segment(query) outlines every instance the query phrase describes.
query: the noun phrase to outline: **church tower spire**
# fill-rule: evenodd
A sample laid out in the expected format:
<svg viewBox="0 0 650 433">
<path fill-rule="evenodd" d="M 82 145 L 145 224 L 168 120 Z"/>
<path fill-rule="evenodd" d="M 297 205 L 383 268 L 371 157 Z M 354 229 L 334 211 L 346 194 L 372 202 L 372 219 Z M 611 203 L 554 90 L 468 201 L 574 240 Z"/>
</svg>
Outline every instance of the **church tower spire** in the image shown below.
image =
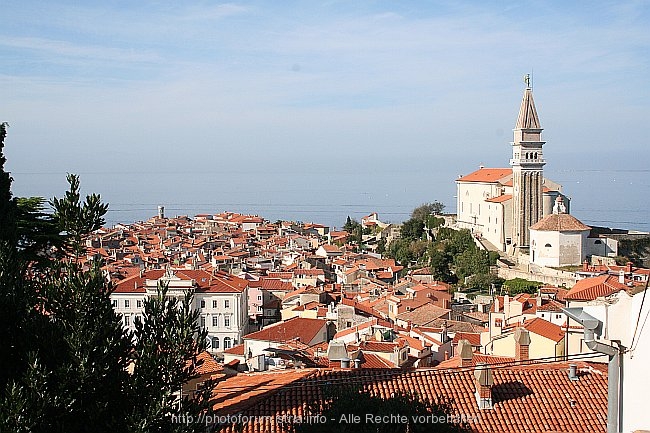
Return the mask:
<svg viewBox="0 0 650 433">
<path fill-rule="evenodd" d="M 513 178 L 513 194 L 512 243 L 516 248 L 529 247 L 529 227 L 541 219 L 543 211 L 542 191 L 543 181 L 543 167 L 545 163 L 543 158 L 542 147 L 545 143 L 541 138 L 542 131 L 533 98 L 532 89 L 530 85 L 530 76 L 526 75 L 526 80 L 527 85 L 524 93 L 514 132 L 514 141 L 512 142 L 513 154 L 510 164 L 512 168 Z"/>
</svg>

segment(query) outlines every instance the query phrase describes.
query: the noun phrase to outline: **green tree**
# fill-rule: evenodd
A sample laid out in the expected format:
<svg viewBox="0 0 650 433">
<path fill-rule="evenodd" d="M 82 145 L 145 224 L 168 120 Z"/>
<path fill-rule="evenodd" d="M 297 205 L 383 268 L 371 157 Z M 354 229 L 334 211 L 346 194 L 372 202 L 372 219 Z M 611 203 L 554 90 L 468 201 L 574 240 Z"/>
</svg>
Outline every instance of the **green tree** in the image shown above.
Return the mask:
<svg viewBox="0 0 650 433">
<path fill-rule="evenodd" d="M 326 423 L 298 423 L 294 425 L 296 433 L 339 432 L 397 433 L 406 432 L 415 432 L 458 433 L 471 431 L 466 423 L 434 423 L 421 422 L 428 417 L 446 417 L 454 414 L 451 402 L 443 399 L 433 403 L 420 398 L 415 394 L 397 392 L 389 398 L 384 398 L 363 392 L 352 386 L 340 386 L 323 389 L 324 401 L 310 402 L 308 406 L 308 414 L 322 416 Z M 377 416 L 382 417 L 388 416 L 387 422 L 375 422 Z M 351 422 L 351 416 L 357 416 L 360 422 Z"/>
<path fill-rule="evenodd" d="M 469 248 L 454 257 L 455 274 L 461 280 L 469 276 L 479 274 L 485 274 L 489 272 L 489 257 L 487 252 L 474 247 L 475 248 Z"/>
<path fill-rule="evenodd" d="M 417 207 L 412 211 L 411 218 L 424 222 L 432 215 L 439 215 L 444 211 L 445 205 L 437 201 L 433 201 L 435 202 L 425 203 Z"/>
<path fill-rule="evenodd" d="M 178 395 L 183 385 L 195 377 L 195 369 L 200 365 L 196 355 L 206 349 L 207 330 L 199 328 L 199 313 L 193 306 L 193 293 L 188 291 L 182 300 L 167 294 L 167 286 L 158 286 L 157 296 L 145 300 L 143 319 L 135 319 L 134 369 L 131 382 L 131 395 L 133 399 L 148 402 L 144 404 L 135 404 L 128 418 L 133 432 L 169 432 L 204 431 L 206 426 L 199 423 L 189 424 L 174 422 L 174 418 L 181 414 L 197 415 L 207 410 L 212 387 L 209 383 L 195 400 Z"/>
<path fill-rule="evenodd" d="M 403 223 L 400 230 L 400 237 L 404 239 L 415 240 L 420 239 L 424 233 L 424 224 L 422 221 L 415 219 L 410 219 Z"/>
<path fill-rule="evenodd" d="M 109 298 L 112 287 L 106 280 L 98 260 L 82 265 L 79 258 L 85 255 L 83 236 L 102 226 L 107 208 L 96 194 L 81 200 L 78 177 L 69 174 L 70 189 L 62 199 L 52 199 L 53 215 L 44 214 L 42 199 L 15 199 L 11 193 L 11 178 L 4 170 L 3 151 L 6 125 L 0 126 L 0 241 L 0 331 L 3 336 L 3 348 L 0 352 L 0 431 L 29 432 L 195 431 L 205 427 L 198 424 L 160 425 L 168 418 L 163 408 L 176 408 L 176 412 L 196 416 L 207 407 L 207 398 L 173 404 L 168 392 L 170 386 L 180 390 L 179 383 L 192 375 L 196 366 L 195 354 L 205 347 L 204 335 L 196 330 L 196 312 L 190 310 L 191 293 L 180 308 L 150 308 L 135 341 L 122 327 L 122 318 L 113 309 Z M 145 350 L 137 341 L 160 343 L 156 348 L 166 348 L 155 357 L 155 350 Z M 142 373 L 145 367 L 164 375 L 166 382 Z M 125 369 L 135 355 L 137 373 L 129 375 Z M 35 268 L 34 255 L 41 259 L 41 264 Z M 167 396 L 161 404 L 159 395 Z M 202 396 L 207 396 L 210 390 L 206 389 Z"/>
<path fill-rule="evenodd" d="M 450 270 L 451 257 L 444 253 L 446 252 L 440 250 L 438 246 L 432 245 L 429 251 L 429 267 L 434 278 L 439 281 L 450 282 L 454 282 L 454 280 Z"/>
<path fill-rule="evenodd" d="M 7 123 L 0 123 L 0 241 L 6 241 L 11 243 L 15 242 L 15 225 L 16 203 L 12 198 L 11 187 L 12 179 L 9 173 L 5 171 L 4 167 L 6 160 L 4 153 L 4 143 L 6 136 Z"/>
<path fill-rule="evenodd" d="M 539 282 L 531 281 L 525 279 L 519 278 L 507 280 L 503 283 L 503 289 L 506 290 L 509 295 L 514 295 L 522 293 L 536 294 L 538 290 L 543 284 Z"/>
<path fill-rule="evenodd" d="M 493 274 L 489 273 L 483 273 L 477 274 L 471 276 L 468 282 L 467 286 L 470 288 L 477 288 L 483 291 L 488 291 L 494 286 L 495 288 L 499 288 L 503 285 L 504 280 Z"/>
</svg>

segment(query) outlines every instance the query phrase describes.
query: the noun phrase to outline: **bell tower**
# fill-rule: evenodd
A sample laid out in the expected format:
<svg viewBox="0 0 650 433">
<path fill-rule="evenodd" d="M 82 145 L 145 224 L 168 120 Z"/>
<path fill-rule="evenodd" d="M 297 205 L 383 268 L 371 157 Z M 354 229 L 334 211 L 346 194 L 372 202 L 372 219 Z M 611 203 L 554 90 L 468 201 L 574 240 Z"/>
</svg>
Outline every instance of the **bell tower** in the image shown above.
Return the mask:
<svg viewBox="0 0 650 433">
<path fill-rule="evenodd" d="M 534 103 L 530 79 L 530 75 L 525 75 L 526 86 L 514 132 L 514 140 L 511 144 L 513 152 L 511 162 L 513 177 L 513 193 L 512 244 L 515 249 L 528 247 L 530 239 L 529 228 L 542 218 L 543 208 L 542 196 L 543 176 L 543 168 L 545 161 L 543 157 L 542 148 L 545 143 L 541 137 L 542 130 Z"/>
</svg>

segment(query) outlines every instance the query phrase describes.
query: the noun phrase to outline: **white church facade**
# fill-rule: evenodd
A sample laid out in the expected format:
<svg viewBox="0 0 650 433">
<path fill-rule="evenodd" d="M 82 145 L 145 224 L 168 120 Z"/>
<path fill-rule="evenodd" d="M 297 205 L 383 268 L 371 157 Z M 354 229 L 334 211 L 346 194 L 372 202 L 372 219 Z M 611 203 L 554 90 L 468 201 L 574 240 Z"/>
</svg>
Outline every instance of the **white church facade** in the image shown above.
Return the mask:
<svg viewBox="0 0 650 433">
<path fill-rule="evenodd" d="M 513 254 L 521 251 L 528 252 L 531 246 L 530 228 L 544 217 L 553 213 L 554 204 L 559 197 L 563 201 L 568 214 L 569 198 L 563 195 L 561 185 L 543 177 L 543 169 L 544 165 L 542 131 L 533 98 L 532 90 L 529 84 L 525 89 L 514 131 L 514 139 L 512 143 L 512 155 L 509 168 L 489 168 L 481 167 L 476 171 L 456 179 L 457 187 L 457 227 L 471 229 L 474 235 L 493 245 L 496 249 Z"/>
</svg>

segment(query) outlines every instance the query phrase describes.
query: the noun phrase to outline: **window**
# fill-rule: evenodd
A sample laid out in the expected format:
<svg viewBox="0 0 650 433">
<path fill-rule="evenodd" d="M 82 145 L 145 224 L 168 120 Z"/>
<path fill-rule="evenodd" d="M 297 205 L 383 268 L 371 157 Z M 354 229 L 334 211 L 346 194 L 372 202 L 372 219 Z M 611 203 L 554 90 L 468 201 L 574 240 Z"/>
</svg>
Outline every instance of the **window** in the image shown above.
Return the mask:
<svg viewBox="0 0 650 433">
<path fill-rule="evenodd" d="M 117 308 L 118 304 L 118 302 L 115 298 L 114 300 L 113 298 L 112 303 L 113 308 Z"/>
<path fill-rule="evenodd" d="M 561 319 L 562 317 L 562 315 L 560 314 L 556 314 L 556 319 Z"/>
<path fill-rule="evenodd" d="M 212 325 L 213 327 L 217 327 L 218 325 L 218 316 L 214 315 L 216 316 L 212 316 Z"/>
<path fill-rule="evenodd" d="M 130 301 L 128 300 L 124 300 L 124 306 L 125 308 L 129 308 L 130 306 Z"/>
<path fill-rule="evenodd" d="M 128 316 L 124 316 L 124 326 L 130 326 L 130 317 Z"/>
<path fill-rule="evenodd" d="M 212 308 L 214 309 L 218 308 L 218 302 L 217 300 L 213 300 L 212 303 Z"/>
<path fill-rule="evenodd" d="M 142 308 L 142 300 L 137 300 L 136 303 L 137 308 Z"/>
<path fill-rule="evenodd" d="M 205 300 L 201 300 L 200 303 L 200 308 L 205 308 Z"/>
<path fill-rule="evenodd" d="M 214 349 L 218 349 L 219 347 L 219 338 L 217 337 L 212 337 L 212 348 Z"/>
<path fill-rule="evenodd" d="M 141 316 L 139 315 L 135 315 L 134 318 L 134 324 L 137 321 L 141 321 Z"/>
<path fill-rule="evenodd" d="M 225 300 L 224 302 L 224 306 L 226 309 L 230 308 L 230 302 L 229 300 Z"/>
<path fill-rule="evenodd" d="M 258 301 L 261 301 L 262 299 L 262 295 L 258 295 L 257 298 Z"/>
<path fill-rule="evenodd" d="M 224 326 L 226 327 L 230 327 L 230 318 L 229 316 L 225 316 L 224 319 Z"/>
<path fill-rule="evenodd" d="M 230 349 L 231 347 L 231 341 L 230 337 L 225 337 L 224 340 L 224 349 Z"/>
<path fill-rule="evenodd" d="M 206 316 L 204 315 L 203 314 L 200 318 L 200 326 L 201 328 L 205 328 Z"/>
<path fill-rule="evenodd" d="M 550 248 L 551 246 L 551 244 L 550 243 L 546 243 L 545 246 L 546 248 Z"/>
<path fill-rule="evenodd" d="M 594 244 L 602 244 L 602 241 L 600 240 L 595 240 Z"/>
<path fill-rule="evenodd" d="M 258 312 L 262 312 L 262 306 L 258 306 L 257 309 Z"/>
</svg>

